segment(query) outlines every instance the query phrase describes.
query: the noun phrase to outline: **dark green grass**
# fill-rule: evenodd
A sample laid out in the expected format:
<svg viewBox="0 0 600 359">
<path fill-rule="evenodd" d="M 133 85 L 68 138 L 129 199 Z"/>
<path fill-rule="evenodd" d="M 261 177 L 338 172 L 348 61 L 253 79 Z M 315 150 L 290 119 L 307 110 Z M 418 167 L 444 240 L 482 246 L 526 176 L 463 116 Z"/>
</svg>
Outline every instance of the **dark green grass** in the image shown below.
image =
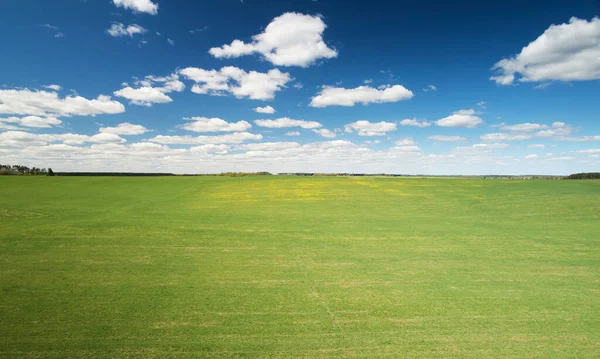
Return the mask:
<svg viewBox="0 0 600 359">
<path fill-rule="evenodd" d="M 592 358 L 600 356 L 600 181 L 541 181 L 446 179 L 251 177 L 243 178 L 204 177 L 132 178 L 0 177 L 0 357 L 106 358 L 257 357 L 323 358 L 340 357 L 481 358 Z"/>
</svg>

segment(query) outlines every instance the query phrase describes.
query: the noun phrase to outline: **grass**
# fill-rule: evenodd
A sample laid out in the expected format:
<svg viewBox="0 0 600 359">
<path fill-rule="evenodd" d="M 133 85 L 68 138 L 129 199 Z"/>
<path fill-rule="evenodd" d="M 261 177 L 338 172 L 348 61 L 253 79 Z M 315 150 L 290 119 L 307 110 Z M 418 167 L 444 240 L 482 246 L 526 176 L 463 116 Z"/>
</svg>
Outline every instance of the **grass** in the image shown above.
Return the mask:
<svg viewBox="0 0 600 359">
<path fill-rule="evenodd" d="M 600 181 L 586 181 L 297 177 L 176 177 L 154 178 L 56 177 L 0 177 L 0 358 L 195 358 L 199 357 L 274 358 L 396 357 L 421 358 L 594 358 L 600 357 Z"/>
</svg>

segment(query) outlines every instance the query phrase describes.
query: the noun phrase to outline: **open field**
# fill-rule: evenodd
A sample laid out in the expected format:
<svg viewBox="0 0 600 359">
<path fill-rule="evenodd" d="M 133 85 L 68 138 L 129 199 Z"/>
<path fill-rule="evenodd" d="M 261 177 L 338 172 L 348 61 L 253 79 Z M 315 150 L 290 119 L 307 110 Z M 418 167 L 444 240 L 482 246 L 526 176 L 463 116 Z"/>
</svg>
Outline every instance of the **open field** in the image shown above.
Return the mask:
<svg viewBox="0 0 600 359">
<path fill-rule="evenodd" d="M 504 181 L 500 180 L 300 177 L 167 177 L 163 178 L 59 177 L 0 177 L 0 357 L 31 358 L 108 358 L 283 357 L 304 358 L 359 357 L 460 358 L 592 358 L 600 356 L 600 181 Z"/>
</svg>

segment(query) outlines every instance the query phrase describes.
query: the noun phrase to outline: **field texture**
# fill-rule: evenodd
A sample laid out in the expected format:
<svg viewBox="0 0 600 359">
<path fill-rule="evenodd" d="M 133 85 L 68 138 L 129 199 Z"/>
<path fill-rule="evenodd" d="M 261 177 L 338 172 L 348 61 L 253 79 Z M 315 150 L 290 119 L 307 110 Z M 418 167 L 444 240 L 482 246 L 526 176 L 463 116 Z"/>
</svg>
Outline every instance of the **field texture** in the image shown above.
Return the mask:
<svg viewBox="0 0 600 359">
<path fill-rule="evenodd" d="M 600 181 L 535 181 L 446 179 L 257 177 L 238 178 L 204 177 L 130 178 L 0 177 L 0 358 L 172 358 L 221 357 L 274 358 L 397 357 L 420 358 L 596 358 L 600 356 Z"/>
</svg>

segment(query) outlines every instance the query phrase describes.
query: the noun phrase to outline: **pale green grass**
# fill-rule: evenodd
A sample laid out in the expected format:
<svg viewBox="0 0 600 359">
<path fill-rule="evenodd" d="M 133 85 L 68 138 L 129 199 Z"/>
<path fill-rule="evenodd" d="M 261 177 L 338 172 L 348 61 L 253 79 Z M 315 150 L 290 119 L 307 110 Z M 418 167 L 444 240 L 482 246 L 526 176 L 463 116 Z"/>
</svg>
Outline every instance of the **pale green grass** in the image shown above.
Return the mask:
<svg viewBox="0 0 600 359">
<path fill-rule="evenodd" d="M 194 358 L 198 357 L 323 358 L 339 357 L 476 358 L 594 358 L 600 356 L 600 181 L 526 181 L 453 179 L 255 177 L 243 178 L 201 177 L 132 178 L 0 177 L 0 357 L 15 358 Z"/>
</svg>

